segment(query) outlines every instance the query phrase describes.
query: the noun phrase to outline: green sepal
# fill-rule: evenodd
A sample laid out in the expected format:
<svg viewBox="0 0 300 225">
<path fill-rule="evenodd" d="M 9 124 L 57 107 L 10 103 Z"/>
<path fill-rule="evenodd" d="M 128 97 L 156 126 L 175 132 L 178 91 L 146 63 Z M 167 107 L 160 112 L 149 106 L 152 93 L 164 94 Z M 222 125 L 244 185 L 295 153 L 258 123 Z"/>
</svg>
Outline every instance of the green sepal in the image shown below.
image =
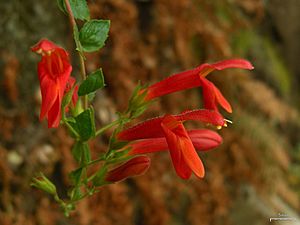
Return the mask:
<svg viewBox="0 0 300 225">
<path fill-rule="evenodd" d="M 55 196 L 57 195 L 56 188 L 55 186 L 44 174 L 40 173 L 40 175 L 36 177 L 33 178 L 31 183 L 30 184 L 30 185 L 46 192 L 47 193 L 52 195 Z"/>
<path fill-rule="evenodd" d="M 104 179 L 107 172 L 107 166 L 102 166 L 98 172 L 97 170 L 97 172 L 93 178 L 92 181 L 93 185 L 97 187 L 102 185 L 106 183 Z"/>
<path fill-rule="evenodd" d="M 92 93 L 99 89 L 104 87 L 105 86 L 104 82 L 104 78 L 103 74 L 102 69 L 99 69 L 89 75 L 88 76 L 82 83 L 79 88 L 78 91 L 78 95 L 81 96 Z"/>
<path fill-rule="evenodd" d="M 145 98 L 147 94 L 147 91 L 146 86 L 142 86 L 139 82 L 136 88 L 135 88 L 133 93 L 129 101 L 129 103 L 127 111 L 130 115 L 131 120 L 132 119 L 136 118 L 142 114 L 147 108 L 151 101 L 146 101 Z"/>
<path fill-rule="evenodd" d="M 90 18 L 90 14 L 88 6 L 86 0 L 69 0 L 71 8 L 72 11 L 75 18 L 81 20 L 89 20 Z M 57 0 L 57 3 L 60 10 L 68 15 L 66 6 L 64 0 Z"/>
<path fill-rule="evenodd" d="M 93 52 L 98 50 L 104 46 L 105 44 L 106 39 L 108 38 L 108 34 L 110 26 L 110 20 L 91 20 L 87 22 L 83 25 L 83 26 L 79 33 L 79 39 L 82 47 L 85 52 Z"/>
</svg>

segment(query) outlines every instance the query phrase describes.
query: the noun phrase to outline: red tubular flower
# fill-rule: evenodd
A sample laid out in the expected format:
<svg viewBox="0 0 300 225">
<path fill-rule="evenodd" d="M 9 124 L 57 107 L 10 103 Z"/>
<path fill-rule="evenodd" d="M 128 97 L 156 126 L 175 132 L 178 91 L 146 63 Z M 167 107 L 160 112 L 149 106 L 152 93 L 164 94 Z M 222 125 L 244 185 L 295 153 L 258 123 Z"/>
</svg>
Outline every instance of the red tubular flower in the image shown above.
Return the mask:
<svg viewBox="0 0 300 225">
<path fill-rule="evenodd" d="M 193 130 L 187 131 L 188 135 L 190 138 L 194 146 L 197 151 L 206 151 L 214 148 L 218 146 L 222 143 L 222 137 L 217 133 L 213 131 L 205 129 L 199 129 L 197 130 Z M 130 150 L 128 154 L 129 155 L 134 155 L 150 153 L 168 150 L 168 145 L 165 137 L 161 137 L 159 138 L 151 138 L 139 140 L 133 142 L 129 144 Z"/>
<path fill-rule="evenodd" d="M 108 172 L 105 178 L 106 181 L 111 182 L 117 182 L 125 179 L 129 177 L 141 175 L 147 171 L 150 165 L 150 158 L 146 156 L 140 156 L 133 158 L 128 161 L 122 165 Z"/>
<path fill-rule="evenodd" d="M 43 39 L 31 48 L 32 51 L 42 55 L 42 58 L 38 65 L 38 76 L 40 84 L 42 97 L 42 103 L 40 115 L 40 120 L 44 119 L 44 118 L 48 119 L 48 128 L 58 127 L 61 117 L 61 105 L 66 86 L 70 76 L 72 69 L 69 59 L 68 53 L 62 48 L 56 45 L 49 40 Z"/>
<path fill-rule="evenodd" d="M 235 68 L 248 69 L 250 70 L 254 68 L 251 63 L 245 60 L 241 59 L 232 59 L 230 60 L 226 60 L 211 64 L 203 64 L 193 69 L 176 74 L 173 75 L 161 81 L 154 84 L 147 88 L 147 94 L 144 100 L 149 100 L 165 95 L 175 92 L 183 90 L 201 86 L 205 89 L 203 85 L 207 84 L 205 77 L 210 73 L 215 70 L 221 70 L 229 68 Z M 210 88 L 206 88 L 206 92 L 204 100 L 204 104 L 208 109 L 212 109 L 217 110 L 217 106 L 216 103 L 219 103 L 226 111 L 231 112 L 232 110 L 230 105 L 227 101 L 222 95 L 220 91 L 210 82 Z M 214 101 L 209 98 L 212 97 Z"/>
<path fill-rule="evenodd" d="M 224 119 L 219 113 L 207 110 L 195 110 L 193 111 L 188 111 L 176 116 L 168 115 L 148 120 L 135 126 L 121 132 L 117 137 L 121 140 L 139 140 L 129 144 L 130 150 L 128 154 L 130 155 L 147 153 L 165 150 L 169 149 L 173 164 L 176 171 L 177 175 L 183 179 L 187 179 L 191 176 L 192 172 L 201 179 L 204 175 L 204 167 L 195 149 L 203 150 L 207 150 L 217 146 L 222 142 L 222 138 L 215 132 L 208 130 L 194 130 L 187 132 L 184 127 L 182 122 L 189 119 L 208 122 L 222 126 L 224 125 Z"/>
<path fill-rule="evenodd" d="M 164 132 L 160 124 L 163 120 L 164 117 L 158 117 L 156 118 L 150 119 L 143 122 L 120 132 L 118 135 L 118 140 L 128 140 L 126 141 L 141 139 L 152 138 L 165 137 Z M 215 126 L 225 126 L 226 124 L 223 117 L 217 112 L 209 110 L 193 110 L 189 111 L 186 111 L 178 115 L 174 115 L 174 118 L 179 121 L 183 122 L 187 120 L 191 120 L 200 121 L 205 123 L 209 123 Z"/>
</svg>

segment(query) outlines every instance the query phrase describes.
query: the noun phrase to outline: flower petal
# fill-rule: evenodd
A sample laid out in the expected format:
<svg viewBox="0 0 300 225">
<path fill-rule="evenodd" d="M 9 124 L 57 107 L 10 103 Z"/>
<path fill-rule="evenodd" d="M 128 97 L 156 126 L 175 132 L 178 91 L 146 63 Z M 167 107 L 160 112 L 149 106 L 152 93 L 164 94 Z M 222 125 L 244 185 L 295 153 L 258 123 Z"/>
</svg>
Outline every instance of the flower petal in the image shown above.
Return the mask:
<svg viewBox="0 0 300 225">
<path fill-rule="evenodd" d="M 42 81 L 40 87 L 41 85 L 42 103 L 40 115 L 40 120 L 41 120 L 47 115 L 49 111 L 52 107 L 57 99 L 57 98 L 59 94 L 58 87 L 54 80 L 46 76 L 45 76 Z"/>
<path fill-rule="evenodd" d="M 175 116 L 177 120 L 184 121 L 190 120 L 204 122 L 202 123 L 207 123 L 211 124 L 215 126 L 224 126 L 224 119 L 222 115 L 219 112 L 205 109 L 201 109 L 199 110 L 188 110 L 176 116 Z"/>
<path fill-rule="evenodd" d="M 200 129 L 196 130 L 192 130 L 188 131 L 188 134 L 194 146 L 197 151 L 206 151 L 214 148 L 218 146 L 222 143 L 222 137 L 217 133 L 213 131 L 206 129 Z"/>
<path fill-rule="evenodd" d="M 227 112 L 232 113 L 232 108 L 230 104 L 225 98 L 217 87 L 212 83 L 212 85 L 214 89 L 215 96 L 217 101 Z"/>
<path fill-rule="evenodd" d="M 206 129 L 196 129 L 198 130 L 193 130 L 187 131 L 188 134 L 194 146 L 197 151 L 205 151 L 209 150 L 218 146 L 222 143 L 222 140 L 221 136 L 217 133 L 213 131 Z M 165 151 L 168 150 L 168 145 L 165 137 L 161 138 L 153 138 L 138 140 L 133 142 L 128 145 L 131 149 L 128 154 L 129 155 L 145 154 L 150 153 L 161 151 Z"/>
<path fill-rule="evenodd" d="M 188 179 L 191 174 L 191 169 L 195 174 L 196 176 L 202 178 L 204 175 L 204 168 L 202 163 L 193 145 L 191 140 L 188 135 L 182 123 L 177 121 L 175 117 L 170 115 L 166 115 L 162 121 L 161 125 L 165 134 L 166 140 L 168 144 L 173 164 L 177 174 L 184 179 Z"/>
<path fill-rule="evenodd" d="M 51 51 L 59 47 L 52 42 L 47 39 L 41 39 L 38 43 L 31 47 L 31 50 L 34 52 L 36 52 L 40 54 L 43 52 L 46 52 Z"/>
<path fill-rule="evenodd" d="M 214 90 L 212 83 L 205 78 L 201 77 L 200 76 L 203 96 L 203 104 L 205 109 L 208 109 L 218 111 L 218 110 L 215 93 Z"/>
<path fill-rule="evenodd" d="M 57 98 L 48 113 L 48 128 L 55 128 L 59 126 L 61 115 L 61 110 L 59 96 L 57 96 Z"/>
<path fill-rule="evenodd" d="M 193 69 L 178 73 L 170 76 L 164 79 L 163 80 L 152 85 L 147 88 L 147 94 L 145 100 L 150 100 L 162 96 L 175 92 L 192 88 L 197 87 L 201 85 L 199 78 L 199 76 L 204 77 L 210 73 L 215 70 L 221 70 L 229 68 L 252 69 L 254 68 L 250 62 L 246 60 L 242 59 L 231 59 L 229 60 L 225 60 L 221 61 L 211 64 L 206 63 L 199 66 Z"/>
<path fill-rule="evenodd" d="M 221 70 L 229 68 L 235 68 L 246 69 L 250 70 L 254 69 L 253 65 L 248 61 L 243 59 L 228 59 L 230 60 L 225 60 L 221 61 L 211 64 L 212 67 L 217 70 Z"/>
<path fill-rule="evenodd" d="M 198 71 L 197 69 L 194 69 L 190 70 L 175 74 L 168 77 L 159 82 L 156 83 L 150 86 L 147 93 L 146 100 L 150 100 L 155 98 L 175 92 L 188 89 L 199 86 L 200 84 L 198 77 Z"/>
<path fill-rule="evenodd" d="M 168 150 L 168 145 L 165 138 L 163 137 L 161 138 L 152 138 L 139 140 L 129 144 L 129 146 L 131 149 L 128 154 L 130 155 L 143 154 L 156 152 L 161 151 Z"/>
</svg>

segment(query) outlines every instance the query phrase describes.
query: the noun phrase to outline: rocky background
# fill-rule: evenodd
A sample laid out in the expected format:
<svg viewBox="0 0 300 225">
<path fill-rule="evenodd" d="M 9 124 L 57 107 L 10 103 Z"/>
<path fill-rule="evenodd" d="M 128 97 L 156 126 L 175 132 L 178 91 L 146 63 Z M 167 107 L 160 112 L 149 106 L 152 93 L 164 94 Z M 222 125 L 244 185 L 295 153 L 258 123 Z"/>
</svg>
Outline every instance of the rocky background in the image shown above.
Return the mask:
<svg viewBox="0 0 300 225">
<path fill-rule="evenodd" d="M 234 113 L 228 116 L 234 123 L 220 132 L 224 138 L 224 145 L 202 156 L 206 169 L 206 176 L 202 181 L 195 178 L 183 182 L 176 176 L 167 153 L 151 154 L 153 164 L 146 175 L 103 188 L 101 192 L 79 204 L 77 212 L 66 219 L 50 197 L 30 187 L 30 178 L 41 170 L 57 184 L 61 196 L 67 195 L 64 191 L 68 184 L 67 172 L 75 167 L 70 152 L 72 142 L 64 129 L 50 130 L 46 128 L 46 123 L 38 121 L 40 99 L 36 68 L 38 57 L 28 49 L 43 36 L 75 52 L 67 17 L 57 9 L 56 1 L 50 0 L 36 1 L 0 0 L 0 168 L 0 225 L 180 225 L 235 225 L 300 224 L 300 126 L 299 105 L 300 69 L 299 65 L 300 51 L 300 1 L 296 0 L 215 0 L 88 0 L 93 18 L 111 19 L 110 38 L 100 53 L 86 55 L 88 59 L 87 68 L 89 72 L 101 66 L 104 70 L 107 87 L 97 95 L 94 103 L 99 127 L 115 119 L 115 112 L 124 110 L 128 99 L 138 81 L 153 83 L 173 73 L 194 67 L 202 63 L 235 57 L 242 57 L 250 60 L 256 66 L 254 71 L 229 70 L 215 73 L 209 77 L 223 92 L 233 105 Z M 156 102 L 140 120 L 167 112 L 178 113 L 186 109 L 201 107 L 201 90 L 190 90 L 167 96 Z M 93 142 L 91 146 L 95 155 L 104 150 L 109 134 Z M 278 213 L 293 217 L 298 221 L 269 222 L 269 217 L 278 217 Z M 75 65 L 73 76 L 79 76 L 78 69 Z M 77 55 L 73 54 L 73 65 L 77 63 Z M 197 126 L 190 122 L 189 127 Z"/>
</svg>

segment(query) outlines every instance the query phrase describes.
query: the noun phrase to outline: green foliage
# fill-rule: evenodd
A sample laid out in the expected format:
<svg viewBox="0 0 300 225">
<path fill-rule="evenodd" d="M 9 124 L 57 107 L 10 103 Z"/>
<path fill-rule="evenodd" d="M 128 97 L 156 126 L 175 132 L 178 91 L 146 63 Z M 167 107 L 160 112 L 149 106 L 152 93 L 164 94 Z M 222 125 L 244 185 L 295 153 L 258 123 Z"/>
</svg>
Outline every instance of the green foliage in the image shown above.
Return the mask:
<svg viewBox="0 0 300 225">
<path fill-rule="evenodd" d="M 88 20 L 90 19 L 90 15 L 86 0 L 69 0 L 72 11 L 75 18 L 81 20 Z M 57 0 L 58 8 L 59 6 L 60 10 L 67 14 L 67 9 L 64 0 Z"/>
<path fill-rule="evenodd" d="M 91 160 L 90 150 L 88 144 L 84 142 L 76 142 L 73 147 L 72 150 L 72 154 L 76 161 L 80 163 L 81 165 L 85 165 L 91 161 Z"/>
<path fill-rule="evenodd" d="M 79 114 L 75 119 L 76 123 L 74 124 L 73 125 L 80 136 L 80 140 L 84 142 L 85 141 L 89 140 L 90 138 L 95 136 L 95 127 L 94 116 L 94 112 L 92 108 L 88 108 L 88 109 Z"/>
<path fill-rule="evenodd" d="M 89 94 L 94 92 L 98 89 L 102 88 L 105 86 L 104 82 L 104 78 L 103 74 L 102 69 L 98 69 L 87 77 L 87 79 L 83 81 L 79 88 L 78 93 L 79 96 L 81 96 Z"/>
<path fill-rule="evenodd" d="M 74 185 L 77 186 L 80 182 L 82 174 L 83 168 L 81 168 L 81 167 L 73 171 L 69 174 L 69 176 Z"/>
<path fill-rule="evenodd" d="M 108 20 L 91 20 L 87 22 L 86 22 L 80 31 L 79 35 L 79 39 L 83 49 L 86 52 L 91 52 L 96 51 L 103 47 L 107 38 L 108 38 L 108 34 L 110 26 L 110 21 Z"/>
<path fill-rule="evenodd" d="M 105 183 L 104 178 L 107 172 L 107 168 L 106 166 L 102 166 L 99 171 L 98 170 L 92 180 L 93 185 L 96 187 L 103 185 Z"/>
</svg>

